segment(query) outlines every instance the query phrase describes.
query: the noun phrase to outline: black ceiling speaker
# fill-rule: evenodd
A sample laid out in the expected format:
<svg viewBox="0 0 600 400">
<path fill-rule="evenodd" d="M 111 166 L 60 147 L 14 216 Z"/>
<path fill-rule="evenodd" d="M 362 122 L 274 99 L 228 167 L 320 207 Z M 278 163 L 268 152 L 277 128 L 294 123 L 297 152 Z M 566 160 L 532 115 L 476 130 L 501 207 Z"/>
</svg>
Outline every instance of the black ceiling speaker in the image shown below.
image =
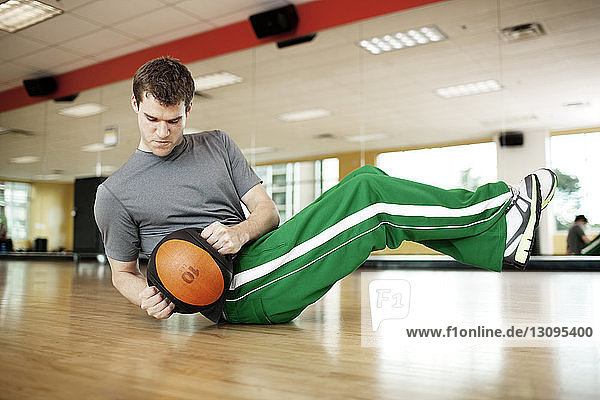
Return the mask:
<svg viewBox="0 0 600 400">
<path fill-rule="evenodd" d="M 522 146 L 524 142 L 523 132 L 519 131 L 508 131 L 500 134 L 499 138 L 500 146 L 504 147 L 511 146 Z"/>
<path fill-rule="evenodd" d="M 250 16 L 250 21 L 257 37 L 258 38 L 263 38 L 269 36 L 290 32 L 295 30 L 298 24 L 298 16 L 295 8 L 293 4 L 291 4 L 286 6 Z"/>
<path fill-rule="evenodd" d="M 35 97 L 40 96 L 47 96 L 51 94 L 57 90 L 57 83 L 54 77 L 50 76 L 34 79 L 24 80 L 23 83 L 26 90 L 29 96 Z"/>
</svg>

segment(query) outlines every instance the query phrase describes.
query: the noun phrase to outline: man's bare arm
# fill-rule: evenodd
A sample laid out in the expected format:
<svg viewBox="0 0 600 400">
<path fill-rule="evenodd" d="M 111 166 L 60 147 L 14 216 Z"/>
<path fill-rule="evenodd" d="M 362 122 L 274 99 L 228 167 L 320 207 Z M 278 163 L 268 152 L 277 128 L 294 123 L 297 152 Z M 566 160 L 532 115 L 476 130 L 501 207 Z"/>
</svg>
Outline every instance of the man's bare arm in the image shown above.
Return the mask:
<svg viewBox="0 0 600 400">
<path fill-rule="evenodd" d="M 581 236 L 582 239 L 585 245 L 589 244 L 591 241 L 591 239 L 587 236 L 585 234 Z"/>
<path fill-rule="evenodd" d="M 210 244 L 222 254 L 234 254 L 238 252 L 245 243 L 258 238 L 276 228 L 279 224 L 279 216 L 275 204 L 268 195 L 262 185 L 258 184 L 248 191 L 241 199 L 251 213 L 246 220 L 236 225 L 230 226 L 225 226 L 219 222 L 215 222 L 211 224 L 202 231 L 201 235 Z"/>
<path fill-rule="evenodd" d="M 240 230 L 246 233 L 248 237 L 247 242 L 258 238 L 278 227 L 280 221 L 278 212 L 275 204 L 266 192 L 262 185 L 258 184 L 246 193 L 241 199 L 251 213 L 246 220 L 234 226 L 234 229 Z"/>
<path fill-rule="evenodd" d="M 174 306 L 155 286 L 148 287 L 146 280 L 139 269 L 136 261 L 123 262 L 107 257 L 111 266 L 113 284 L 120 293 L 132 303 L 144 309 L 149 315 L 159 319 L 168 318 L 172 313 Z"/>
</svg>

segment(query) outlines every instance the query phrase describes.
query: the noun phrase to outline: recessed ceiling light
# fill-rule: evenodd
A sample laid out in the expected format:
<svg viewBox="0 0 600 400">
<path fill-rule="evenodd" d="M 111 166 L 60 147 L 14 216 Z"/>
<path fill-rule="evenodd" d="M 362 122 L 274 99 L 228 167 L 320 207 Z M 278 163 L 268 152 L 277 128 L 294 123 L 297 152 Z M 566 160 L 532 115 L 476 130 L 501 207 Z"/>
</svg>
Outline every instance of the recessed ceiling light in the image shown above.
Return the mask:
<svg viewBox="0 0 600 400">
<path fill-rule="evenodd" d="M 436 89 L 435 92 L 441 97 L 448 99 L 448 98 L 465 96 L 498 91 L 502 89 L 502 87 L 497 81 L 493 80 L 486 80 L 488 81 L 483 81 L 448 87 Z"/>
<path fill-rule="evenodd" d="M 308 120 L 313 119 L 326 117 L 332 114 L 331 112 L 323 108 L 313 108 L 315 109 L 310 109 L 281 114 L 276 116 L 277 118 L 286 122 L 295 122 Z"/>
<path fill-rule="evenodd" d="M 344 137 L 345 140 L 349 142 L 369 142 L 381 140 L 385 139 L 389 137 L 389 135 L 384 133 L 375 133 L 371 134 L 361 135 L 348 136 Z"/>
<path fill-rule="evenodd" d="M 55 16 L 62 14 L 62 10 L 37 1 L 27 0 L 11 0 L 0 3 L 0 29 L 12 33 L 30 26 Z"/>
<path fill-rule="evenodd" d="M 70 107 L 58 110 L 59 114 L 66 116 L 78 118 L 92 116 L 103 112 L 107 110 L 107 107 L 99 104 L 93 103 L 87 103 L 79 105 Z"/>
<path fill-rule="evenodd" d="M 541 24 L 537 23 L 527 23 L 504 28 L 501 31 L 501 35 L 505 41 L 512 42 L 520 41 L 524 40 L 538 37 L 546 34 L 544 29 Z"/>
<path fill-rule="evenodd" d="M 261 154 L 265 153 L 274 152 L 276 149 L 272 147 L 257 147 L 253 148 L 246 148 L 241 150 L 244 155 L 249 154 Z"/>
<path fill-rule="evenodd" d="M 227 72 L 218 72 L 194 78 L 195 87 L 195 91 L 201 91 L 231 85 L 237 83 L 243 82 L 243 78 Z"/>
<path fill-rule="evenodd" d="M 10 161 L 13 163 L 20 164 L 28 164 L 35 163 L 40 161 L 40 157 L 36 156 L 20 156 L 22 157 L 17 157 L 13 158 L 12 157 Z"/>
<path fill-rule="evenodd" d="M 108 147 L 103 143 L 94 143 L 81 147 L 81 150 L 85 152 L 96 152 L 109 150 L 112 147 Z"/>
<path fill-rule="evenodd" d="M 34 178 L 34 179 L 39 180 L 43 180 L 48 181 L 61 179 L 60 178 L 63 176 L 60 174 L 52 173 L 54 174 L 36 175 Z"/>
<path fill-rule="evenodd" d="M 432 25 L 419 28 L 411 29 L 405 32 L 396 32 L 369 39 L 361 40 L 357 45 L 370 53 L 375 55 L 405 48 L 412 47 L 429 43 L 442 41 L 447 39 L 446 35 L 440 31 L 437 27 Z"/>
</svg>

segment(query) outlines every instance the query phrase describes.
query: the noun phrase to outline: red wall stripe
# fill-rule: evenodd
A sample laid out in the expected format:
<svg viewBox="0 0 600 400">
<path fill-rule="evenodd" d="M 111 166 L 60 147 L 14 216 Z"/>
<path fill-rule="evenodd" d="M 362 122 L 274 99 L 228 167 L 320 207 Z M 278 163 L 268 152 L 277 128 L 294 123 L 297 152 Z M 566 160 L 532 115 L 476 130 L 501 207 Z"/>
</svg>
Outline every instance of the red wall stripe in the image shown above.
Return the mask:
<svg viewBox="0 0 600 400">
<path fill-rule="evenodd" d="M 294 33 L 272 37 L 261 40 L 257 39 L 248 20 L 243 21 L 132 53 L 56 76 L 58 90 L 49 97 L 29 97 L 23 86 L 0 92 L 0 112 L 10 110 L 44 101 L 50 98 L 55 98 L 131 78 L 139 67 L 148 60 L 162 56 L 173 56 L 185 63 L 189 63 L 212 57 L 306 34 L 374 17 L 442 1 L 442 0 L 319 0 L 298 5 L 299 25 Z"/>
</svg>

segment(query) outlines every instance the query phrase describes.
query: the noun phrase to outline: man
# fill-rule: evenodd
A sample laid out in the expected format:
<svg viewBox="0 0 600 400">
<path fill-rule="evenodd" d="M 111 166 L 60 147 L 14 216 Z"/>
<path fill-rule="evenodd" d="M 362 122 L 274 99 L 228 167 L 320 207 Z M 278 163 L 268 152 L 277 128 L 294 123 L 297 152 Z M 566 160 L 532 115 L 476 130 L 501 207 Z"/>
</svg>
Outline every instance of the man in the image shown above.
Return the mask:
<svg viewBox="0 0 600 400">
<path fill-rule="evenodd" d="M 224 320 L 240 323 L 274 323 L 292 320 L 307 306 L 320 298 L 338 280 L 349 274 L 361 264 L 372 250 L 399 246 L 403 240 L 417 241 L 466 263 L 497 271 L 506 263 L 523 268 L 528 261 L 534 232 L 542 210 L 552 198 L 557 179 L 551 171 L 542 169 L 524 178 L 517 189 L 502 182 L 484 185 L 473 192 L 465 190 L 447 190 L 391 177 L 375 167 L 366 166 L 356 170 L 279 228 L 276 209 L 237 147 L 225 133 L 218 131 L 182 136 L 183 128 L 190 111 L 194 88 L 191 73 L 175 59 L 161 58 L 145 63 L 134 76 L 132 106 L 137 114 L 141 137 L 138 149 L 125 164 L 98 188 L 95 213 L 112 271 L 113 284 L 125 297 L 155 318 L 168 318 L 174 310 L 174 304 L 153 286 L 148 286 L 137 266 L 138 251 L 149 255 L 163 236 L 182 228 L 202 228 L 201 236 L 222 255 L 235 256 L 234 274 L 223 311 Z M 240 202 L 245 204 L 251 213 L 245 220 Z"/>
<path fill-rule="evenodd" d="M 137 115 L 141 138 L 137 150 L 124 165 L 98 188 L 95 206 L 96 220 L 102 234 L 107 256 L 112 270 L 112 281 L 117 290 L 131 302 L 140 306 L 157 319 L 168 317 L 174 306 L 153 287 L 148 287 L 137 265 L 138 254 L 140 249 L 148 254 L 163 236 L 178 228 L 197 226 L 205 228 L 203 235 L 223 254 L 236 254 L 244 244 L 261 236 L 278 225 L 279 218 L 275 205 L 266 193 L 257 176 L 249 167 L 240 150 L 225 133 L 218 131 L 183 136 L 183 131 L 192 106 L 194 82 L 187 68 L 177 60 L 162 58 L 146 63 L 134 76 L 132 106 Z M 240 201 L 249 209 L 251 215 L 245 220 Z"/>
<path fill-rule="evenodd" d="M 591 240 L 585 235 L 584 228 L 588 222 L 587 218 L 583 215 L 577 215 L 571 228 L 569 229 L 567 239 L 567 254 L 572 255 L 580 255 L 582 250 Z"/>
</svg>

